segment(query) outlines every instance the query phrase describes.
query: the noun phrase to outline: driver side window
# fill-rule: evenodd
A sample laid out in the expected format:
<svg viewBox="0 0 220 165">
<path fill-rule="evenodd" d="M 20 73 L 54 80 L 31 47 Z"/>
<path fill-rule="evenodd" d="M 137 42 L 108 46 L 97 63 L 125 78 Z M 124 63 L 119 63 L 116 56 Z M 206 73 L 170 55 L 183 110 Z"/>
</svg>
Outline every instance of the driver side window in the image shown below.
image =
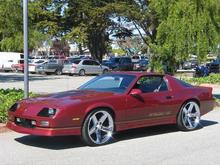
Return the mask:
<svg viewBox="0 0 220 165">
<path fill-rule="evenodd" d="M 140 78 L 135 85 L 134 88 L 140 89 L 143 93 L 157 92 L 162 91 L 167 91 L 168 89 L 167 85 L 162 76 L 144 76 Z"/>
</svg>

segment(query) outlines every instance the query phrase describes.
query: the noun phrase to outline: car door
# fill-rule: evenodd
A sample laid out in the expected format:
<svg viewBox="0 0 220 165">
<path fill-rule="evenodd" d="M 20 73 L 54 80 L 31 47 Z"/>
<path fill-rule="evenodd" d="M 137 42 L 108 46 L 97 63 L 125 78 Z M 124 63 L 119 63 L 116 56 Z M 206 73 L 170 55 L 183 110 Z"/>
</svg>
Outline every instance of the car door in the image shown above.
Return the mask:
<svg viewBox="0 0 220 165">
<path fill-rule="evenodd" d="M 175 105 L 175 101 L 173 98 L 173 93 L 169 88 L 167 80 L 166 80 L 161 76 L 142 76 L 137 82 L 133 88 L 134 89 L 139 89 L 141 92 L 138 96 L 128 95 L 127 101 L 127 105 L 126 120 L 130 121 L 134 121 L 149 120 L 157 118 L 166 118 L 171 116 L 175 114 L 176 109 Z"/>
<path fill-rule="evenodd" d="M 93 70 L 92 72 L 93 68 L 92 65 L 93 67 L 93 65 L 91 60 L 84 60 L 82 63 L 82 65 L 80 69 L 84 69 L 87 74 L 93 74 Z"/>
<path fill-rule="evenodd" d="M 101 65 L 97 62 L 96 61 L 92 61 L 93 66 L 92 64 L 92 70 L 93 74 L 101 74 L 102 73 L 102 69 Z"/>
</svg>

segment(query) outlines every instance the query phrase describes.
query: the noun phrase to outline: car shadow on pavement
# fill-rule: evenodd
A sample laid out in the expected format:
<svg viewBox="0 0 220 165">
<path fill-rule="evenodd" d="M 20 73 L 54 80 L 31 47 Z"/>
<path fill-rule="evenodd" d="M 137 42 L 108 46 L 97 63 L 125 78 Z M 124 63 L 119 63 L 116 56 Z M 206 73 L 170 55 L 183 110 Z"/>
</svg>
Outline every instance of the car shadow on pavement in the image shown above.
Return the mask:
<svg viewBox="0 0 220 165">
<path fill-rule="evenodd" d="M 80 137 L 78 136 L 64 136 L 50 137 L 36 136 L 28 135 L 19 138 L 15 138 L 15 142 L 16 141 L 23 144 L 30 146 L 42 148 L 54 150 L 60 150 L 72 148 L 76 148 L 85 146 Z"/>
<path fill-rule="evenodd" d="M 128 140 L 138 138 L 153 136 L 165 134 L 172 133 L 180 131 L 177 127 L 177 126 L 173 124 L 171 125 L 163 125 L 148 127 L 134 129 L 123 131 L 119 133 L 116 134 L 114 139 L 117 143 L 118 140 L 119 142 L 123 140 Z M 201 120 L 200 122 L 200 126 L 197 128 L 199 129 L 213 125 L 217 124 L 219 123 L 215 121 L 205 120 Z"/>
<path fill-rule="evenodd" d="M 84 144 L 79 136 L 68 136 L 52 137 L 48 137 L 36 136 L 26 135 L 28 136 L 19 137 L 14 140 L 25 145 L 31 146 L 48 149 L 55 150 L 60 150 L 74 148 L 83 147 L 87 146 Z M 145 137 L 165 134 L 177 132 L 179 131 L 176 125 L 162 125 L 160 126 L 156 126 L 141 128 L 134 129 L 123 131 L 120 132 L 115 134 L 114 137 L 113 141 L 114 143 L 126 140 L 128 140 Z M 216 124 L 219 122 L 206 120 L 201 120 L 201 127 L 200 125 L 199 129 L 206 127 Z"/>
</svg>

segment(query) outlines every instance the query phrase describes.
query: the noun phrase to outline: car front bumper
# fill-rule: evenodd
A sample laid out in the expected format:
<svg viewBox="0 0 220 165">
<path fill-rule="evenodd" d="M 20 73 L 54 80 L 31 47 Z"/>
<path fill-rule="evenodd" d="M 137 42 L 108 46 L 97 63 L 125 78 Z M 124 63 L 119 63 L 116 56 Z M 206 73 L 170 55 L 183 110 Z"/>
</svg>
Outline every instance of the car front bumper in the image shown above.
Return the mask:
<svg viewBox="0 0 220 165">
<path fill-rule="evenodd" d="M 8 121 L 6 127 L 16 132 L 26 134 L 41 136 L 58 136 L 75 135 L 80 135 L 81 133 L 81 128 L 79 127 L 74 127 L 56 128 L 47 128 L 39 127 L 29 128 L 21 126 L 18 125 L 11 121 Z"/>
</svg>

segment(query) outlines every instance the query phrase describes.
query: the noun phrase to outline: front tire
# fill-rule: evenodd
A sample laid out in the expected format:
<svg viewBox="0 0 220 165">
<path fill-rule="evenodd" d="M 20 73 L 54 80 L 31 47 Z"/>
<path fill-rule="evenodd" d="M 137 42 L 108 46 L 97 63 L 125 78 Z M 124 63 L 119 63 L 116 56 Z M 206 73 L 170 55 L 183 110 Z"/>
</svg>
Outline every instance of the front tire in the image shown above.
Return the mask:
<svg viewBox="0 0 220 165">
<path fill-rule="evenodd" d="M 79 76 L 85 76 L 85 70 L 83 69 L 82 68 L 79 72 Z"/>
<path fill-rule="evenodd" d="M 177 118 L 177 125 L 180 130 L 185 131 L 189 131 L 197 129 L 199 125 L 200 121 L 200 109 L 198 103 L 197 103 L 194 101 L 189 101 L 185 103 L 181 108 Z"/>
<path fill-rule="evenodd" d="M 56 76 L 57 75 L 62 75 L 62 71 L 58 69 L 55 71 Z"/>
<path fill-rule="evenodd" d="M 108 111 L 100 109 L 97 109 L 89 114 L 86 118 L 83 124 L 82 131 L 82 138 L 85 143 L 90 146 L 98 146 L 107 144 L 111 142 L 114 129 L 114 121 L 112 116 Z"/>
</svg>

